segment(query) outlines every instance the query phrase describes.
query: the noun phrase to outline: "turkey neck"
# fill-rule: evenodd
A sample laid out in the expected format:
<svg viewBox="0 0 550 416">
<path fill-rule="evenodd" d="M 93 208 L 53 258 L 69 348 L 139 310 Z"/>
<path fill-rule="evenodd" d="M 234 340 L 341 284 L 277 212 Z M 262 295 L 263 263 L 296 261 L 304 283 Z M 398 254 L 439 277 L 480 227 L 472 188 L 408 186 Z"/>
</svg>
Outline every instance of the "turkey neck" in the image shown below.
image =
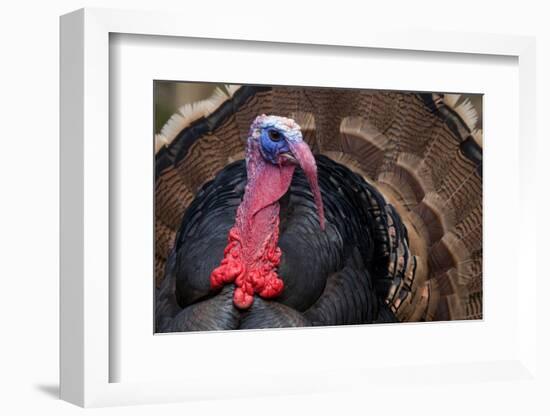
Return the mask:
<svg viewBox="0 0 550 416">
<path fill-rule="evenodd" d="M 251 306 L 255 293 L 265 298 L 272 298 L 278 296 L 285 286 L 275 271 L 280 262 L 281 251 L 278 246 L 279 228 L 279 200 L 289 188 L 295 168 L 294 165 L 274 165 L 264 160 L 260 152 L 258 142 L 249 138 L 246 157 L 248 178 L 243 199 L 237 210 L 235 224 L 229 233 L 228 242 L 221 265 L 211 273 L 211 287 L 217 289 L 230 282 L 235 282 L 234 305 L 241 309 L 245 309 Z"/>
<path fill-rule="evenodd" d="M 289 188 L 293 176 L 295 165 L 274 165 L 264 160 L 260 153 L 257 142 L 250 140 L 247 153 L 247 183 L 242 201 L 237 211 L 235 225 L 242 239 L 243 255 L 247 263 L 254 260 L 265 245 L 270 242 L 277 244 L 278 236 L 279 212 L 280 208 L 279 201 Z"/>
</svg>

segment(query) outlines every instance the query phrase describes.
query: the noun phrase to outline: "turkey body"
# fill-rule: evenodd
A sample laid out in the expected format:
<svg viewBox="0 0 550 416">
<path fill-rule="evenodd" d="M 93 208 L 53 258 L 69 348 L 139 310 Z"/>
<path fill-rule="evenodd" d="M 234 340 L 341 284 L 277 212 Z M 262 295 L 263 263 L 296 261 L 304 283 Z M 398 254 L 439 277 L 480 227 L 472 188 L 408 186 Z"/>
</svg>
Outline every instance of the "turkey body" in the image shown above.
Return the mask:
<svg viewBox="0 0 550 416">
<path fill-rule="evenodd" d="M 157 331 L 161 332 L 216 329 L 233 329 L 320 325 L 337 325 L 395 321 L 395 317 L 383 300 L 391 282 L 386 273 L 390 258 L 388 226 L 382 213 L 393 215 L 395 228 L 402 239 L 406 240 L 406 231 L 395 212 L 374 187 L 345 167 L 324 156 L 317 156 L 319 182 L 326 214 L 326 230 L 320 231 L 315 204 L 306 179 L 301 170 L 295 172 L 290 189 L 280 201 L 280 232 L 279 245 L 283 253 L 278 273 L 286 285 L 282 295 L 272 300 L 256 298 L 250 310 L 241 311 L 233 306 L 229 288 L 211 294 L 209 275 L 222 259 L 228 232 L 234 223 L 237 208 L 241 201 L 247 180 L 244 160 L 235 162 L 226 167 L 201 189 L 185 214 L 166 268 L 166 276 L 159 290 L 157 309 Z"/>
</svg>

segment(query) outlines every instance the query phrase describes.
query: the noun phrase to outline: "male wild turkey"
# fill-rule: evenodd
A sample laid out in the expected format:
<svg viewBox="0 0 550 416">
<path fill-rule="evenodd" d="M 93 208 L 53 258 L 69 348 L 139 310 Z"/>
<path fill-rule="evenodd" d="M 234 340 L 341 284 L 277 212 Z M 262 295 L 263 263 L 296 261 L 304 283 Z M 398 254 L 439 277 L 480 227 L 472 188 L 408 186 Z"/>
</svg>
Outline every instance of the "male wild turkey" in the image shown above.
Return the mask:
<svg viewBox="0 0 550 416">
<path fill-rule="evenodd" d="M 476 319 L 482 318 L 482 225 L 481 132 L 473 106 L 458 95 L 292 87 L 227 86 L 205 101 L 182 107 L 156 136 L 155 236 L 156 240 L 156 332 L 167 332 L 389 322 Z"/>
</svg>

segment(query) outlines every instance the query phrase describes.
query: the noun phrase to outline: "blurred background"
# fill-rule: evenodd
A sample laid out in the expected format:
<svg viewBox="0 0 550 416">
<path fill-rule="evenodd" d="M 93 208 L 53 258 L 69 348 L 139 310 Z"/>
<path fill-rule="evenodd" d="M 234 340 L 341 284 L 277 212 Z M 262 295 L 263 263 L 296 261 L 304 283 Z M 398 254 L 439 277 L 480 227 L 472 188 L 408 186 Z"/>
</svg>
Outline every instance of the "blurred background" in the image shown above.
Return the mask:
<svg viewBox="0 0 550 416">
<path fill-rule="evenodd" d="M 224 83 L 185 82 L 179 81 L 155 81 L 155 132 L 158 133 L 166 122 L 182 105 L 191 103 L 208 98 L 214 91 L 218 87 L 224 88 Z M 469 99 L 479 116 L 476 128 L 482 128 L 482 94 L 462 94 L 458 103 Z"/>
<path fill-rule="evenodd" d="M 197 83 L 185 82 L 163 81 L 155 81 L 155 132 L 159 132 L 162 127 L 169 118 L 183 105 L 205 99 L 211 96 L 214 91 L 217 87 L 223 87 L 224 84 L 218 83 Z"/>
</svg>

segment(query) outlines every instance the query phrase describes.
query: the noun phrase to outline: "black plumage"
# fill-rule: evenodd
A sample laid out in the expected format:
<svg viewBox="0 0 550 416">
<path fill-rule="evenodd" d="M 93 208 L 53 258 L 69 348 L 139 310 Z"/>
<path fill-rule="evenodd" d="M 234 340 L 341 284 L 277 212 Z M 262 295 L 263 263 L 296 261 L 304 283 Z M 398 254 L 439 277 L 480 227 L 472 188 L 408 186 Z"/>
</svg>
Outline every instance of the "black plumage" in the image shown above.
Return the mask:
<svg viewBox="0 0 550 416">
<path fill-rule="evenodd" d="M 286 284 L 283 294 L 275 300 L 265 300 L 257 298 L 249 311 L 241 312 L 232 307 L 231 296 L 226 287 L 221 293 L 210 293 L 209 275 L 222 259 L 228 232 L 233 225 L 237 208 L 241 201 L 247 180 L 244 160 L 227 165 L 212 181 L 204 185 L 184 215 L 171 258 L 166 267 L 166 276 L 159 290 L 160 295 L 157 305 L 157 330 L 161 332 L 171 331 L 319 325 L 334 325 L 367 323 L 396 320 L 385 304 L 384 297 L 388 284 L 387 268 L 391 259 L 387 223 L 384 213 L 393 211 L 375 188 L 346 167 L 320 155 L 316 159 L 327 224 L 325 232 L 320 230 L 312 194 L 306 179 L 300 169 L 295 173 L 289 191 L 281 200 L 279 245 L 283 253 L 278 273 Z M 394 241 L 395 247 L 406 243 L 406 232 L 397 215 L 394 220 L 400 241 Z"/>
</svg>

